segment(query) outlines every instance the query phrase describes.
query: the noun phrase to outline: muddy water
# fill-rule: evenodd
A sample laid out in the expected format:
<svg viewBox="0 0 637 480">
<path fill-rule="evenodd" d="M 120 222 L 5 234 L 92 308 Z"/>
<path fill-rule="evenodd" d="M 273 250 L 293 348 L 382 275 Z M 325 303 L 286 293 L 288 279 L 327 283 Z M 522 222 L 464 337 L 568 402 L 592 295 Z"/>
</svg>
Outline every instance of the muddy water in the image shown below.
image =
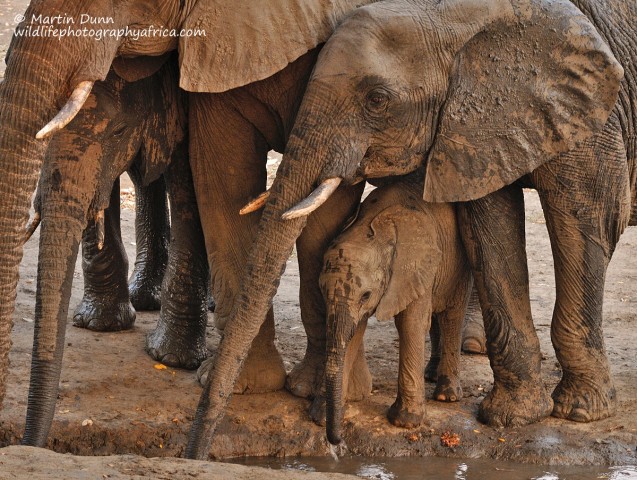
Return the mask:
<svg viewBox="0 0 637 480">
<path fill-rule="evenodd" d="M 616 480 L 637 480 L 637 465 L 609 467 L 605 466 L 548 466 L 519 464 L 476 459 L 463 460 L 446 458 L 380 458 L 344 457 L 337 461 L 327 457 L 307 457 L 276 459 L 275 458 L 244 458 L 235 462 L 245 465 L 267 467 L 275 469 L 310 471 L 353 474 L 363 478 L 383 480 L 505 480 L 591 480 L 595 479 Z"/>
</svg>

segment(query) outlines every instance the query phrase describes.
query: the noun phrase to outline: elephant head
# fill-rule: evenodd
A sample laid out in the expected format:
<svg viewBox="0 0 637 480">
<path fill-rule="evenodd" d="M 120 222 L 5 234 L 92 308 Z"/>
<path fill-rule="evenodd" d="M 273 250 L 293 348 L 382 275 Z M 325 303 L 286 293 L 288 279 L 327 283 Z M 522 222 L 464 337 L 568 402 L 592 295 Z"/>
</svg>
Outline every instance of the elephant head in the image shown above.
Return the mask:
<svg viewBox="0 0 637 480">
<path fill-rule="evenodd" d="M 106 79 L 111 66 L 122 79 L 132 82 L 147 77 L 157 71 L 166 60 L 170 51 L 179 49 L 180 87 L 193 92 L 220 92 L 271 76 L 292 61 L 326 40 L 342 17 L 362 2 L 353 0 L 322 1 L 318 0 L 291 5 L 283 1 L 266 5 L 245 0 L 194 1 L 102 0 L 90 2 L 81 0 L 33 0 L 27 9 L 24 20 L 17 28 L 7 54 L 5 78 L 0 87 L 0 175 L 4 179 L 0 187 L 0 226 L 3 232 L 0 244 L 0 400 L 4 398 L 8 368 L 8 355 L 19 265 L 31 198 L 51 135 L 69 123 L 86 102 L 92 102 L 90 92 L 95 82 Z M 41 267 L 37 279 L 51 295 L 39 294 L 36 300 L 36 333 L 32 361 L 32 378 L 48 378 L 45 384 L 31 384 L 24 443 L 44 446 L 53 414 L 61 365 L 68 300 L 82 226 L 93 210 L 87 207 L 92 199 L 82 198 L 80 202 L 68 206 L 64 218 L 56 218 L 60 233 L 51 249 L 56 251 L 56 258 Z M 52 190 L 71 183 L 53 168 L 50 172 Z M 63 230 L 64 221 L 74 226 L 71 230 Z M 60 35 L 70 29 L 74 34 Z M 101 198 L 93 207 L 100 208 Z"/>
<path fill-rule="evenodd" d="M 434 226 L 426 225 L 428 218 L 420 212 L 413 212 L 400 205 L 386 205 L 392 201 L 400 201 L 399 186 L 388 186 L 372 192 L 363 204 L 358 220 L 334 241 L 324 256 L 324 268 L 320 276 L 320 285 L 326 302 L 327 320 L 327 361 L 325 372 L 327 426 L 327 437 L 331 444 L 340 444 L 343 413 L 343 373 L 346 362 L 346 354 L 357 349 L 354 343 L 361 342 L 367 320 L 374 313 L 379 320 L 388 320 L 402 311 L 411 303 L 431 291 L 436 271 L 441 259 L 441 253 L 434 238 L 429 238 Z"/>
<path fill-rule="evenodd" d="M 424 199 L 438 201 L 473 200 L 503 187 L 602 129 L 616 101 L 623 70 L 589 20 L 568 0 L 451 0 L 412 2 L 404 0 L 388 0 L 359 8 L 338 27 L 323 48 L 311 77 L 282 161 L 262 216 L 257 238 L 242 280 L 241 301 L 228 325 L 218 356 L 218 365 L 208 388 L 208 400 L 201 404 L 200 416 L 207 407 L 208 435 L 212 434 L 244 357 L 272 300 L 291 248 L 305 224 L 305 216 L 324 201 L 340 182 L 353 183 L 366 178 L 408 173 L 426 162 Z"/>
</svg>

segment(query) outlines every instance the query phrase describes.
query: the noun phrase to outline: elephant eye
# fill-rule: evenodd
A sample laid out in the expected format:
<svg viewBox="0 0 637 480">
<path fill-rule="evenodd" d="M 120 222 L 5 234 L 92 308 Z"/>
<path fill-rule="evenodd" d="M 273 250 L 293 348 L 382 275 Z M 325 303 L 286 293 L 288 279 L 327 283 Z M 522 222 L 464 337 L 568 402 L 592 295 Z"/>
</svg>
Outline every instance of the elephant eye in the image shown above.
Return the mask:
<svg viewBox="0 0 637 480">
<path fill-rule="evenodd" d="M 366 107 L 370 112 L 375 113 L 379 113 L 383 112 L 386 108 L 389 101 L 389 96 L 387 92 L 381 89 L 374 89 L 367 94 L 366 99 Z"/>
<path fill-rule="evenodd" d="M 366 303 L 371 297 L 372 292 L 368 290 L 361 295 L 360 301 L 361 305 L 362 303 Z"/>
<path fill-rule="evenodd" d="M 114 128 L 112 134 L 114 137 L 118 137 L 122 135 L 125 131 L 127 127 L 126 124 L 120 124 Z"/>
</svg>

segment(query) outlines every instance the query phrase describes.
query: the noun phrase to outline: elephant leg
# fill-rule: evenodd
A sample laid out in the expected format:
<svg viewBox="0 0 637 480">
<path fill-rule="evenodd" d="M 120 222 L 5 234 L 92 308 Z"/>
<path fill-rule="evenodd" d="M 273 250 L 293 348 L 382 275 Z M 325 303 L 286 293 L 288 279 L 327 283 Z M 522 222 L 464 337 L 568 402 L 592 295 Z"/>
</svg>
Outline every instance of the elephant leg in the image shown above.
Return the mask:
<svg viewBox="0 0 637 480">
<path fill-rule="evenodd" d="M 138 165 L 140 161 L 136 160 L 128 171 L 135 188 L 136 210 L 135 226 L 136 242 L 136 256 L 134 269 L 128 283 L 131 302 L 137 311 L 148 310 L 159 310 L 161 302 L 161 287 L 168 259 L 168 244 L 170 233 L 170 225 L 168 217 L 168 207 L 166 197 L 166 184 L 163 176 L 148 185 L 144 186 Z"/>
<path fill-rule="evenodd" d="M 630 214 L 630 198 L 627 164 L 620 133 L 613 134 L 608 124 L 603 136 L 537 170 L 533 175 L 542 203 L 555 261 L 556 299 L 551 328 L 551 337 L 558 361 L 562 367 L 562 378 L 553 393 L 553 416 L 581 422 L 588 422 L 605 418 L 615 413 L 617 400 L 605 348 L 602 327 L 602 305 L 606 270 L 617 242 L 628 221 Z M 582 164 L 591 167 L 583 173 Z"/>
<path fill-rule="evenodd" d="M 129 299 L 127 283 L 128 269 L 128 259 L 121 239 L 120 218 L 120 186 L 118 178 L 112 189 L 109 206 L 104 213 L 104 240 L 102 250 L 98 246 L 98 224 L 92 219 L 83 233 L 82 246 L 82 264 L 84 276 L 84 295 L 73 316 L 73 326 L 98 331 L 118 331 L 132 328 L 136 315 Z"/>
<path fill-rule="evenodd" d="M 475 354 L 484 354 L 487 352 L 486 345 L 486 339 L 484 327 L 477 289 L 474 287 L 472 290 L 464 319 L 464 324 L 462 334 L 462 351 L 466 353 Z"/>
<path fill-rule="evenodd" d="M 173 162 L 165 174 L 170 198 L 171 210 L 171 234 L 166 272 L 161 289 L 161 308 L 160 317 L 155 329 L 149 333 L 146 339 L 146 350 L 151 357 L 169 366 L 190 369 L 198 368 L 207 356 L 206 340 L 208 283 L 209 273 L 203 236 L 190 168 L 185 157 Z"/>
<path fill-rule="evenodd" d="M 459 223 L 463 240 L 473 271 L 482 309 L 489 357 L 494 376 L 494 386 L 480 405 L 478 418 L 491 426 L 519 426 L 537 421 L 549 415 L 553 407 L 552 399 L 544 389 L 541 379 L 541 356 L 538 338 L 533 325 L 530 306 L 525 244 L 524 215 L 524 201 L 521 189 L 514 187 L 508 187 L 475 201 L 459 204 Z"/>
<path fill-rule="evenodd" d="M 223 329 L 228 318 L 232 316 L 236 300 L 235 296 L 239 289 L 239 276 L 242 272 L 257 230 L 259 213 L 240 216 L 239 211 L 248 201 L 264 191 L 266 187 L 266 162 L 269 145 L 254 125 L 236 109 L 232 92 L 221 94 L 192 95 L 190 114 L 191 136 L 190 160 L 211 274 L 211 287 L 216 306 L 214 315 L 217 328 Z M 284 386 L 286 374 L 281 357 L 274 344 L 275 333 L 273 312 L 271 307 L 243 365 L 241 374 L 235 385 L 234 393 L 255 393 L 278 390 Z M 204 362 L 197 373 L 202 383 L 215 361 L 212 357 Z"/>
<path fill-rule="evenodd" d="M 297 242 L 297 248 L 300 278 L 300 305 L 302 322 L 307 336 L 306 352 L 303 360 L 294 367 L 287 380 L 286 387 L 294 395 L 305 398 L 314 397 L 322 391 L 322 387 L 325 361 L 326 335 L 326 315 L 324 298 L 320 290 L 318 279 L 323 266 L 323 255 L 329 244 L 342 230 L 347 221 L 353 216 L 359 204 L 365 183 L 351 187 L 340 187 L 323 206 L 309 216 L 307 224 Z M 344 376 L 348 381 L 344 387 L 344 401 L 361 400 L 371 392 L 371 376 L 365 358 L 362 342 L 351 363 L 345 364 Z M 351 364 L 351 371 L 347 368 Z"/>
<path fill-rule="evenodd" d="M 429 360 L 425 368 L 425 381 L 436 382 L 438 378 L 438 368 L 440 364 L 441 354 L 441 331 L 437 313 L 432 315 L 430 330 L 429 331 L 429 335 L 431 347 L 430 356 Z"/>
<path fill-rule="evenodd" d="M 462 330 L 471 283 L 471 279 L 464 279 L 466 288 L 462 288 L 460 281 L 456 286 L 454 296 L 447 301 L 447 307 L 444 311 L 434 315 L 439 328 L 440 347 L 440 358 L 436 378 L 436 386 L 433 393 L 433 398 L 438 401 L 451 402 L 459 401 L 463 395 L 459 379 Z"/>
<path fill-rule="evenodd" d="M 387 417 L 392 424 L 399 427 L 410 428 L 416 427 L 421 424 L 425 416 L 425 392 L 424 373 L 425 365 L 424 361 L 425 341 L 425 336 L 429 330 L 431 322 L 431 297 L 423 297 L 410 304 L 406 309 L 394 317 L 399 336 L 399 361 L 398 392 L 396 400 L 388 410 Z"/>
</svg>

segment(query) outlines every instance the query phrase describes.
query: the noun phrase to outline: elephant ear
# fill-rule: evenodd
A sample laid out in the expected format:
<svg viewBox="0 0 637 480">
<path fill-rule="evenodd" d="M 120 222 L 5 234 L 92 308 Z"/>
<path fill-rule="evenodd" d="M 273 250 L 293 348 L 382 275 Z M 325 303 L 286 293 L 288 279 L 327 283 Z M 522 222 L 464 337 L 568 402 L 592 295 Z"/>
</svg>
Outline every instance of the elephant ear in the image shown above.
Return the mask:
<svg viewBox="0 0 637 480">
<path fill-rule="evenodd" d="M 252 0 L 217 0 L 213 1 L 199 0 L 184 23 L 183 29 L 206 33 L 181 37 L 179 46 L 181 75 L 180 86 L 190 92 L 221 92 L 269 77 L 320 44 L 325 42 L 342 19 L 356 7 L 370 3 L 374 0 L 306 0 L 295 2 L 284 1 L 264 2 Z"/>
<path fill-rule="evenodd" d="M 129 57 L 119 56 L 114 59 L 112 65 L 114 71 L 122 78 L 128 82 L 134 82 L 150 76 L 156 73 L 172 55 L 171 51 L 158 56 L 147 56 Z"/>
<path fill-rule="evenodd" d="M 428 156 L 423 199 L 437 202 L 466 201 L 482 197 L 507 185 L 563 152 L 567 151 L 602 129 L 616 102 L 623 70 L 590 21 L 570 2 L 563 0 L 511 0 L 514 15 L 503 15 L 477 33 L 457 52 L 450 76 L 450 83 L 446 101 L 441 113 L 436 139 Z"/>
<path fill-rule="evenodd" d="M 374 236 L 384 236 L 386 240 L 394 245 L 389 277 L 385 291 L 378 304 L 375 313 L 378 320 L 387 320 L 404 310 L 407 306 L 424 295 L 431 296 L 435 274 L 441 260 L 441 253 L 436 240 L 436 228 L 430 216 L 419 210 L 410 210 L 399 205 L 394 205 L 382 211 L 371 223 L 371 228 Z"/>
</svg>

